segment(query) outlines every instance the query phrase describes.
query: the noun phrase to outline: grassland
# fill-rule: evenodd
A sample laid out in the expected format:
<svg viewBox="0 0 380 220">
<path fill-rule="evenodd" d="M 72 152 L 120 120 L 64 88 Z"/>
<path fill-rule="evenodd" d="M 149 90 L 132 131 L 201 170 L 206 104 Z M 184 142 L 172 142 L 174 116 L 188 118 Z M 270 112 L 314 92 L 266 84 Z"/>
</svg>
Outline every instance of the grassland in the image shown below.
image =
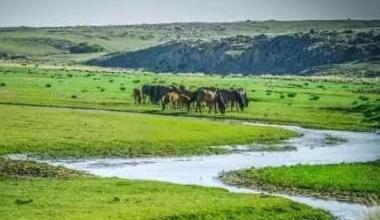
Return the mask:
<svg viewBox="0 0 380 220">
<path fill-rule="evenodd" d="M 252 77 L 203 75 L 169 74 L 156 74 L 136 71 L 122 72 L 118 71 L 53 69 L 46 69 L 29 66 L 23 67 L 2 66 L 0 70 L 0 103 L 4 104 L 63 107 L 112 110 L 158 114 L 162 114 L 159 106 L 138 106 L 134 105 L 131 92 L 134 87 L 141 87 L 144 83 L 165 85 L 176 84 L 183 84 L 193 90 L 200 86 L 214 86 L 222 88 L 239 87 L 245 88 L 251 101 L 249 107 L 243 112 L 238 113 L 229 111 L 221 118 L 230 119 L 239 119 L 284 124 L 295 124 L 307 127 L 329 129 L 356 130 L 354 131 L 372 130 L 380 126 L 380 101 L 378 94 L 380 87 L 380 83 L 377 79 L 328 77 Z M 176 115 L 202 117 L 213 117 L 220 118 L 221 116 L 182 111 L 164 113 L 170 115 Z"/>
<path fill-rule="evenodd" d="M 324 220 L 333 219 L 330 215 L 323 211 L 310 208 L 310 207 L 281 198 L 264 195 L 234 194 L 221 189 L 192 186 L 186 186 L 147 181 L 133 181 L 114 178 L 99 178 L 86 175 L 60 167 L 53 167 L 35 162 L 21 161 L 12 161 L 5 159 L 0 159 L 0 218 L 4 220 L 13 219 L 74 219 L 153 219 L 161 220 L 178 219 L 282 219 Z"/>
<path fill-rule="evenodd" d="M 221 177 L 228 183 L 249 187 L 263 190 L 273 192 L 287 193 L 300 195 L 310 195 L 314 197 L 327 198 L 334 198 L 339 200 L 364 203 L 365 204 L 378 204 L 380 201 L 380 161 L 373 162 L 327 165 L 299 165 L 287 167 L 271 167 L 259 169 L 250 169 L 230 172 Z"/>
<path fill-rule="evenodd" d="M 39 156 L 52 157 L 87 157 L 91 156 L 108 157 L 119 157 L 168 156 L 202 154 L 222 153 L 228 150 L 215 146 L 234 144 L 263 143 L 275 143 L 287 138 L 295 136 L 294 132 L 285 129 L 235 124 L 206 120 L 178 117 L 160 116 L 126 113 L 118 113 L 106 111 L 90 111 L 37 107 L 0 105 L 0 114 L 3 118 L 0 122 L 0 154 L 21 153 L 27 153 Z"/>
</svg>

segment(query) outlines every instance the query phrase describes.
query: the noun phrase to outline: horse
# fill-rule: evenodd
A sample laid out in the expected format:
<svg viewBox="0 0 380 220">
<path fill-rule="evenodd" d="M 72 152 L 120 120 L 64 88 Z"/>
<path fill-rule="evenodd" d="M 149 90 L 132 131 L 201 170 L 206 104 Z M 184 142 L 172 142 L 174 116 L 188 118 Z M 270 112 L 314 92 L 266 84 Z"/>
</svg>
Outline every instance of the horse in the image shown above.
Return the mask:
<svg viewBox="0 0 380 220">
<path fill-rule="evenodd" d="M 190 102 L 191 98 L 188 96 L 184 94 L 180 93 L 178 93 L 179 99 L 179 104 L 178 102 L 179 107 L 187 107 L 188 111 L 190 108 Z"/>
<path fill-rule="evenodd" d="M 173 86 L 169 86 L 153 85 L 143 85 L 142 88 L 142 92 L 143 102 L 146 103 L 146 100 L 148 96 L 149 98 L 149 102 L 152 104 L 159 104 L 159 103 L 164 95 L 168 93 L 168 92 L 177 91 L 178 89 Z"/>
<path fill-rule="evenodd" d="M 201 112 L 202 102 L 205 102 L 206 104 L 209 108 L 209 113 L 211 113 L 211 112 L 214 107 L 215 113 L 217 113 L 217 105 L 219 110 L 223 115 L 225 112 L 225 106 L 226 108 L 225 102 L 222 95 L 221 94 L 217 89 L 212 89 L 214 90 L 203 88 L 201 88 L 197 90 L 196 97 L 196 112 Z"/>
<path fill-rule="evenodd" d="M 161 101 L 162 103 L 162 111 L 165 111 L 167 105 L 170 103 L 172 107 L 172 109 L 174 109 L 178 106 L 179 102 L 179 94 L 176 92 L 171 92 L 167 93 L 163 96 Z"/>
<path fill-rule="evenodd" d="M 142 95 L 140 90 L 136 88 L 134 88 L 133 91 L 134 103 L 140 105 L 142 101 Z"/>
<path fill-rule="evenodd" d="M 226 105 L 230 105 L 231 109 L 231 112 L 234 108 L 234 106 L 236 106 L 236 110 L 241 109 L 239 110 L 243 111 L 246 104 L 245 105 L 245 101 L 240 91 L 233 89 L 228 89 L 230 90 L 225 89 L 221 89 L 219 90 L 223 97 L 225 101 Z"/>
<path fill-rule="evenodd" d="M 152 92 L 153 86 L 145 84 L 144 86 L 143 84 L 141 91 L 143 104 L 146 104 L 147 103 L 146 100 L 147 102 L 147 97 L 149 97 L 148 102 L 149 105 L 149 100 L 151 103 L 152 99 Z"/>
</svg>

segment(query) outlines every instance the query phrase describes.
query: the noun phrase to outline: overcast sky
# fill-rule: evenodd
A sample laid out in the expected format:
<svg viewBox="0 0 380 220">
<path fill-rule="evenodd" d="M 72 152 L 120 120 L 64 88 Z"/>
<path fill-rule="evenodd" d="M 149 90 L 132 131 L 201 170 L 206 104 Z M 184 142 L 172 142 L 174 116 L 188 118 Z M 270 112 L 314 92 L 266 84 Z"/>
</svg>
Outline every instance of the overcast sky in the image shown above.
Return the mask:
<svg viewBox="0 0 380 220">
<path fill-rule="evenodd" d="M 184 22 L 195 21 L 218 22 L 222 21 L 255 20 L 267 20 L 271 19 L 280 20 L 328 19 L 380 19 L 380 0 L 0 0 L 0 26 L 56 26 L 79 25 L 108 25 L 152 23 Z"/>
</svg>

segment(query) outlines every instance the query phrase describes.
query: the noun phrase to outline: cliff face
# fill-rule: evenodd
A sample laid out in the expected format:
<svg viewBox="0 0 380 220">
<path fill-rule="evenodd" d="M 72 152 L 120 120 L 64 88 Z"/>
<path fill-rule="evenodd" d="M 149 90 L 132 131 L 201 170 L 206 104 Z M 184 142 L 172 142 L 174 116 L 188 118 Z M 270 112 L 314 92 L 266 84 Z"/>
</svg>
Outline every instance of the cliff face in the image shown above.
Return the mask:
<svg viewBox="0 0 380 220">
<path fill-rule="evenodd" d="M 141 68 L 152 71 L 161 72 L 194 72 L 217 73 L 299 73 L 305 71 L 309 71 L 323 65 L 336 64 L 359 60 L 370 60 L 379 59 L 380 53 L 380 34 L 375 32 L 362 32 L 356 33 L 352 31 L 338 32 L 320 32 L 312 30 L 308 33 L 297 33 L 274 36 L 260 35 L 252 37 L 244 36 L 238 36 L 210 41 L 182 41 L 172 42 L 142 50 L 133 52 L 116 54 L 90 61 L 89 64 L 112 67 Z"/>
</svg>

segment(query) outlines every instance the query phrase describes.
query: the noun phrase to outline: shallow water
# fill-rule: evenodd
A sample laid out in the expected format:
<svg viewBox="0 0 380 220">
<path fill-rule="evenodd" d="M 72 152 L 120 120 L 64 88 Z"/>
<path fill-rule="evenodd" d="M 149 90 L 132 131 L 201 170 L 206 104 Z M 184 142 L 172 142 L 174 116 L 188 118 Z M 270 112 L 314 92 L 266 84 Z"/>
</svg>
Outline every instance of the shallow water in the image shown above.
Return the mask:
<svg viewBox="0 0 380 220">
<path fill-rule="evenodd" d="M 124 159 L 101 159 L 79 160 L 61 160 L 47 161 L 53 164 L 62 165 L 74 169 L 86 171 L 93 174 L 105 177 L 116 177 L 132 179 L 151 180 L 156 180 L 182 184 L 194 184 L 199 185 L 225 188 L 233 192 L 257 193 L 258 191 L 234 187 L 223 184 L 217 177 L 223 171 L 228 171 L 252 167 L 259 167 L 301 164 L 325 164 L 347 162 L 363 162 L 379 159 L 380 155 L 380 135 L 373 133 L 304 129 L 299 127 L 291 126 L 264 125 L 287 128 L 296 131 L 304 135 L 290 140 L 284 144 L 296 147 L 297 151 L 275 152 L 270 152 L 244 151 L 223 155 L 203 156 L 168 158 Z M 340 219 L 351 220 L 361 219 L 364 214 L 372 209 L 363 205 L 327 200 L 296 196 L 290 196 L 282 194 L 276 194 L 317 208 L 321 208 L 327 210 Z M 346 142 L 335 145 L 329 145 L 325 144 L 325 137 L 328 135 L 346 139 Z M 246 146 L 234 146 L 238 149 L 248 148 Z"/>
</svg>

